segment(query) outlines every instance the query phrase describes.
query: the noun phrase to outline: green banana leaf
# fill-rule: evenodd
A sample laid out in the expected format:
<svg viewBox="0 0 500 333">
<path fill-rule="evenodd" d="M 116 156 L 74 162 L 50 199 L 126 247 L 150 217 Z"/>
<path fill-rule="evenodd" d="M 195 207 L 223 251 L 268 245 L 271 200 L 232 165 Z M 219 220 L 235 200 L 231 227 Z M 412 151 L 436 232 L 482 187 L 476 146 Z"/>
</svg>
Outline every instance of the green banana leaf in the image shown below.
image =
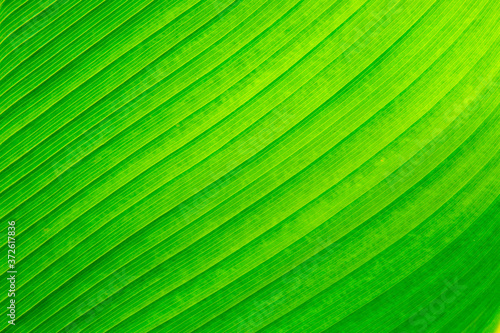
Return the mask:
<svg viewBox="0 0 500 333">
<path fill-rule="evenodd" d="M 0 332 L 244 332 L 394 332 L 500 332 L 500 0 L 5 0 L 0 2 L 0 209 L 3 248 Z"/>
</svg>

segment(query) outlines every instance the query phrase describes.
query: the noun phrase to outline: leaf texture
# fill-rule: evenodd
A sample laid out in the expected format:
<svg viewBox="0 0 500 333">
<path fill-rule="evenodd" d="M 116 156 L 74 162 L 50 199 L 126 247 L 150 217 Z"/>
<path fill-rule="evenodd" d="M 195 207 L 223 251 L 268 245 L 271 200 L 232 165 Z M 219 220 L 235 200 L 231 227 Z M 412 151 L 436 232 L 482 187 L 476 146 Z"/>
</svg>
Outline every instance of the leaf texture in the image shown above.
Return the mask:
<svg viewBox="0 0 500 333">
<path fill-rule="evenodd" d="M 8 221 L 16 221 L 16 326 L 9 325 L 4 306 L 2 332 L 498 332 L 500 324 L 500 2 L 496 0 L 123 0 L 0 0 L 0 213 L 6 236 Z M 2 304 L 8 304 L 7 292 L 2 293 Z M 6 257 L 3 279 L 8 278 Z M 1 242 L 7 249 L 7 236 Z"/>
</svg>

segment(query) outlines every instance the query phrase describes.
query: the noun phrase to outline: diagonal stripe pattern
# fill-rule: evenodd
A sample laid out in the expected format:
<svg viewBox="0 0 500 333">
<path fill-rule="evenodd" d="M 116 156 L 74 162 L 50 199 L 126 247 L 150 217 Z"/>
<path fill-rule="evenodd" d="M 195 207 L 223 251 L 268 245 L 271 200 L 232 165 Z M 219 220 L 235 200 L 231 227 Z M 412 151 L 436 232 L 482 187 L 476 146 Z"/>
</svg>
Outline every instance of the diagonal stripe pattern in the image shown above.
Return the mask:
<svg viewBox="0 0 500 333">
<path fill-rule="evenodd" d="M 8 221 L 16 220 L 17 277 L 16 286 L 16 327 L 9 326 L 4 309 L 1 332 L 498 332 L 500 325 L 500 74 L 500 2 L 496 0 L 124 0 L 0 0 L 0 211 L 5 235 Z M 2 293 L 2 304 L 8 304 L 7 295 Z M 7 236 L 0 243 L 7 247 Z"/>
</svg>

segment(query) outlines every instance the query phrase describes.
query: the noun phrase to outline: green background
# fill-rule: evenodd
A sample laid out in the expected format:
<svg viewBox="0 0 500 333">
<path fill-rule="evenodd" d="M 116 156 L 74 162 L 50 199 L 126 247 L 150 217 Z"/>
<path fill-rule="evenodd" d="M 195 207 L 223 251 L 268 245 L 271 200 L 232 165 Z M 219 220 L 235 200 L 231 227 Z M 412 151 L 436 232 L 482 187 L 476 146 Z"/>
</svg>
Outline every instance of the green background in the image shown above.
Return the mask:
<svg viewBox="0 0 500 333">
<path fill-rule="evenodd" d="M 6 332 L 396 332 L 499 332 L 500 307 L 500 1 L 496 0 L 91 0 L 5 0 L 0 6 L 0 210 L 7 271 L 7 221 L 16 220 L 17 314 L 16 327 L 7 325 L 7 281 L 1 296 L 3 307 L 0 329 Z"/>
</svg>

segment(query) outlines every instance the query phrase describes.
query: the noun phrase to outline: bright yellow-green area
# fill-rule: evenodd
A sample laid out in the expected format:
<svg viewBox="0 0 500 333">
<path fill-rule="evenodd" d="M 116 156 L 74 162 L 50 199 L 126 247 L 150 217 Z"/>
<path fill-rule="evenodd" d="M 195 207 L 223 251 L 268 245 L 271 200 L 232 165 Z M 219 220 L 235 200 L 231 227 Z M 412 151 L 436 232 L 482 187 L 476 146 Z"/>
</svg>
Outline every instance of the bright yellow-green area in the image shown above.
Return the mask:
<svg viewBox="0 0 500 333">
<path fill-rule="evenodd" d="M 0 0 L 0 217 L 4 252 L 2 281 L 7 277 L 7 221 L 16 221 L 16 326 L 7 325 L 8 285 L 1 291 L 1 332 L 306 332 L 397 332 L 498 332 L 500 308 L 500 1 L 494 0 Z"/>
</svg>

